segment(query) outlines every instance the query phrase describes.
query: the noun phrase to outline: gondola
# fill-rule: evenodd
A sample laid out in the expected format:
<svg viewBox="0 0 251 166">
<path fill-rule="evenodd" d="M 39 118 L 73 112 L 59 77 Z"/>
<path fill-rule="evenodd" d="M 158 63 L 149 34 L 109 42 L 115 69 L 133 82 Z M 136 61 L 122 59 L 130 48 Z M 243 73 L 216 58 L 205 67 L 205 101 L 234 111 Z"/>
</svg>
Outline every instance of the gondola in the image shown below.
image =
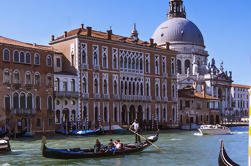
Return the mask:
<svg viewBox="0 0 251 166">
<path fill-rule="evenodd" d="M 157 134 L 154 136 L 148 137 L 145 141 L 139 144 L 126 144 L 123 149 L 118 151 L 118 150 L 114 152 L 114 151 L 105 150 L 105 149 L 101 152 L 94 153 L 94 149 L 82 149 L 78 148 L 72 149 L 53 149 L 49 148 L 44 144 L 46 144 L 46 140 L 45 137 L 43 137 L 42 142 L 42 155 L 47 158 L 62 159 L 77 159 L 92 158 L 107 157 L 111 157 L 119 155 L 125 155 L 143 151 L 145 149 L 151 145 L 151 143 L 156 142 L 158 139 L 158 134 Z"/>
<path fill-rule="evenodd" d="M 5 138 L 0 138 L 0 154 L 4 154 L 11 151 L 10 143 L 9 142 L 9 138 L 7 137 L 3 137 Z"/>
<path fill-rule="evenodd" d="M 218 161 L 219 166 L 239 166 L 239 165 L 232 161 L 227 154 L 224 147 L 224 143 L 222 139 L 221 141 L 221 145 L 219 154 Z"/>
</svg>

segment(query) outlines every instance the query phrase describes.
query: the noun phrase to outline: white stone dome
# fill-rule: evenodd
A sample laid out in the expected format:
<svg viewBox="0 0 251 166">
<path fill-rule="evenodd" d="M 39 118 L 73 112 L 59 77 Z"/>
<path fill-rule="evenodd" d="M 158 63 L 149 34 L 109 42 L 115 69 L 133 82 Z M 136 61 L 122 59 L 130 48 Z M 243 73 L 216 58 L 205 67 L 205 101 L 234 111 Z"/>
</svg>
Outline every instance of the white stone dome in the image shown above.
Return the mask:
<svg viewBox="0 0 251 166">
<path fill-rule="evenodd" d="M 159 45 L 165 45 L 166 42 L 173 43 L 186 44 L 190 44 L 202 46 L 204 47 L 204 40 L 202 35 L 200 31 L 196 25 L 192 22 L 185 18 L 177 17 L 176 18 L 172 18 L 167 20 L 158 27 L 155 31 L 152 37 L 153 38 L 155 43 Z"/>
</svg>

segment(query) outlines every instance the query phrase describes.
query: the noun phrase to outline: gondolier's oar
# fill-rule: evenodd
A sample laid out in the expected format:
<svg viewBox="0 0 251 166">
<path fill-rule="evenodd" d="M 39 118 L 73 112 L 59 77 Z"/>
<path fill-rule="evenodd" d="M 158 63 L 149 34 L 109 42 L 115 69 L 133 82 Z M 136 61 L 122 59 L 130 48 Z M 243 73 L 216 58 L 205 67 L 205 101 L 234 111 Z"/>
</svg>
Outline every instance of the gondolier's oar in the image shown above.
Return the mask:
<svg viewBox="0 0 251 166">
<path fill-rule="evenodd" d="M 134 131 L 130 129 L 128 130 L 139 136 L 148 142 L 160 151 L 164 153 L 167 152 L 161 149 L 156 145 L 152 143 L 152 142 L 148 140 L 143 136 Z"/>
</svg>

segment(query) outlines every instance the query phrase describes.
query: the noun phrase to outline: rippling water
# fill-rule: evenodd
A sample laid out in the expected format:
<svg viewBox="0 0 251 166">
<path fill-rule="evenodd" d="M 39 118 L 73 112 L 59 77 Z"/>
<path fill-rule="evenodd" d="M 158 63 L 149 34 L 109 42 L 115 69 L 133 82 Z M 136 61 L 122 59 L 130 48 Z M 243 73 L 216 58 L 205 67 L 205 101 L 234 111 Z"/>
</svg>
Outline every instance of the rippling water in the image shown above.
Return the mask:
<svg viewBox="0 0 251 166">
<path fill-rule="evenodd" d="M 183 131 L 175 130 L 165 131 L 165 133 L 161 133 L 159 140 L 156 145 L 168 152 L 166 153 L 161 153 L 153 147 L 148 148 L 144 152 L 132 155 L 122 156 L 111 158 L 90 159 L 72 160 L 66 160 L 48 159 L 41 156 L 41 140 L 37 140 L 27 139 L 11 141 L 12 152 L 6 155 L 0 155 L 0 165 L 81 165 L 104 166 L 126 166 L 130 165 L 145 166 L 190 166 L 217 166 L 218 156 L 220 143 L 218 139 L 223 139 L 225 143 L 225 147 L 230 157 L 236 162 L 243 166 L 248 165 L 248 127 L 236 127 L 231 129 L 234 134 L 232 135 L 208 136 L 202 136 L 195 131 Z M 83 137 L 68 137 L 56 136 L 47 140 L 47 146 L 54 148 L 92 147 L 96 138 L 95 136 Z M 109 138 L 119 139 L 124 143 L 134 142 L 134 135 L 114 135 L 112 136 L 100 136 L 98 137 L 103 144 L 108 143 Z"/>
</svg>

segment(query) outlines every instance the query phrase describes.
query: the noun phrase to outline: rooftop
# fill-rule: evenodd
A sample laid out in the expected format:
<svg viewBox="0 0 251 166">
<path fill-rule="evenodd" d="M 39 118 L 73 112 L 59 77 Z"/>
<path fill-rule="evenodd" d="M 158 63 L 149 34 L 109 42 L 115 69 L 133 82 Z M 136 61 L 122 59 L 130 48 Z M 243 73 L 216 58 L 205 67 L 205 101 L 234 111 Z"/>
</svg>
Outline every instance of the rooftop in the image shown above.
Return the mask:
<svg viewBox="0 0 251 166">
<path fill-rule="evenodd" d="M 204 99 L 209 100 L 219 100 L 219 98 L 214 97 L 207 94 L 205 94 L 202 92 L 196 92 L 198 91 L 194 92 L 196 91 L 191 87 L 187 87 L 183 89 L 181 89 L 178 91 L 178 95 L 179 97 L 190 98 Z"/>
<path fill-rule="evenodd" d="M 236 84 L 232 84 L 232 87 L 245 88 L 250 89 L 251 87 L 251 86 L 245 85 Z"/>
<path fill-rule="evenodd" d="M 34 44 L 28 43 L 23 42 L 19 41 L 4 37 L 0 36 L 0 43 L 12 45 L 23 47 L 34 49 L 37 49 L 47 51 L 53 51 L 53 48 L 50 46 L 39 45 L 35 43 Z"/>
</svg>

